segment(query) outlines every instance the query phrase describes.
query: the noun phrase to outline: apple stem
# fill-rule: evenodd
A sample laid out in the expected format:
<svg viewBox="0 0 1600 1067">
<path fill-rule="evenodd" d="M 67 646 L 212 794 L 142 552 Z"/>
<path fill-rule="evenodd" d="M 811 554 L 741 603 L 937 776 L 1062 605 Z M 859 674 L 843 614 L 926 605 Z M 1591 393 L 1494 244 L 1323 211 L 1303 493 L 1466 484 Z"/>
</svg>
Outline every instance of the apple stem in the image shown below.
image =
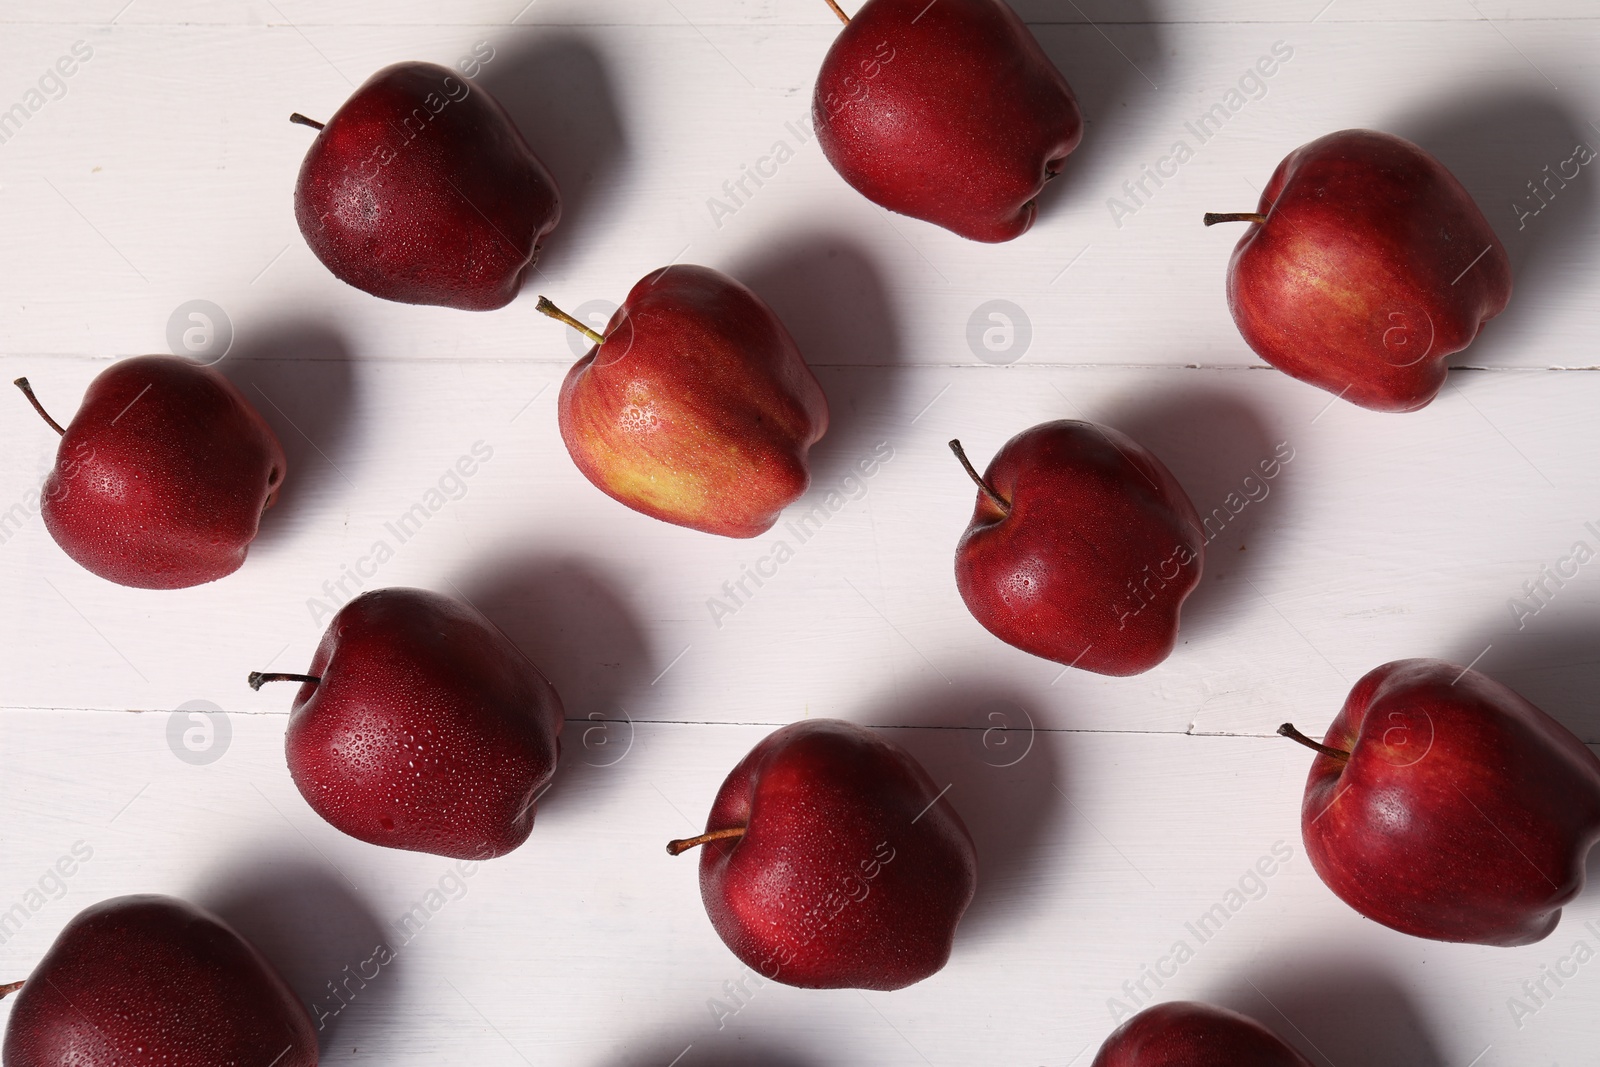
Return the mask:
<svg viewBox="0 0 1600 1067">
<path fill-rule="evenodd" d="M 259 691 L 262 685 L 269 682 L 286 681 L 293 681 L 303 683 L 320 684 L 320 677 L 301 674 L 287 673 L 267 673 L 255 671 L 249 674 L 247 680 L 253 690 Z"/>
<path fill-rule="evenodd" d="M 953 439 L 947 443 L 963 467 L 980 490 L 1003 512 L 1008 514 L 1011 509 L 1011 505 L 989 486 L 978 473 L 966 455 L 958 439 Z"/>
<path fill-rule="evenodd" d="M 735 827 L 710 832 L 688 839 L 681 839 L 670 841 L 666 847 L 669 854 L 675 856 L 690 849 L 712 841 L 740 837 L 746 832 L 745 827 Z"/>
<path fill-rule="evenodd" d="M 291 123 L 303 125 L 319 130 L 324 129 L 325 124 L 309 118 L 297 112 L 291 114 L 290 119 Z"/>
<path fill-rule="evenodd" d="M 20 377 L 13 382 L 25 395 L 39 415 L 60 435 L 65 435 L 65 429 L 50 416 L 35 395 L 26 377 Z"/>
<path fill-rule="evenodd" d="M 4 985 L 0 985 L 0 999 L 4 999 L 7 996 L 23 987 L 25 981 L 17 981 Z"/>
<path fill-rule="evenodd" d="M 1204 224 L 1208 227 L 1219 223 L 1240 222 L 1264 223 L 1268 218 L 1265 214 L 1254 212 L 1221 213 L 1207 212 L 1203 218 Z"/>
<path fill-rule="evenodd" d="M 1293 740 L 1325 756 L 1347 763 L 1351 753 L 1316 742 L 1299 731 L 1291 724 L 1285 723 L 1278 728 L 1277 733 Z"/>
<path fill-rule="evenodd" d="M 836 0 L 824 0 L 842 22 L 848 26 L 850 20 L 849 16 L 845 13 Z"/>
<path fill-rule="evenodd" d="M 563 311 L 546 298 L 540 295 L 536 305 L 536 310 L 552 318 L 562 322 L 577 330 L 597 345 L 604 345 L 605 337 L 571 315 Z"/>
</svg>

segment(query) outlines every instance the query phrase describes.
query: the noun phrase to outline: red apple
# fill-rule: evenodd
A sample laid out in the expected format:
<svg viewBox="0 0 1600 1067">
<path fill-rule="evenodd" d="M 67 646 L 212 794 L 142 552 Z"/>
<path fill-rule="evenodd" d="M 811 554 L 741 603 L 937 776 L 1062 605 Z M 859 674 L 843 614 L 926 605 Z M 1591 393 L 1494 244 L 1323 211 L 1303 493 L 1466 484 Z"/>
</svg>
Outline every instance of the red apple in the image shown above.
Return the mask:
<svg viewBox="0 0 1600 1067">
<path fill-rule="evenodd" d="M 1411 658 L 1379 666 L 1357 682 L 1320 746 L 1286 724 L 1279 731 L 1319 751 L 1310 771 L 1302 811 L 1302 835 L 1313 866 L 1332 891 L 1366 917 L 1402 932 L 1436 940 L 1511 946 L 1537 942 L 1555 929 L 1563 907 L 1583 888 L 1585 856 L 1600 836 L 1600 762 L 1578 738 L 1518 694 L 1484 675 L 1436 660 Z"/>
<path fill-rule="evenodd" d="M 268 681 L 300 681 L 285 737 L 289 771 L 308 804 L 336 829 L 372 844 L 479 861 L 509 852 L 527 840 L 534 823 L 536 798 L 554 774 L 565 716 L 560 699 L 538 668 L 477 610 L 425 589 L 388 588 L 362 593 L 333 617 L 306 675 L 252 673 L 253 689 Z"/>
<path fill-rule="evenodd" d="M 1200 580 L 1206 538 L 1195 508 L 1178 482 L 1154 455 L 1118 431 L 1087 422 L 1063 420 L 1037 425 L 1009 440 L 980 479 L 955 440 L 949 443 L 979 488 L 974 515 L 956 550 L 956 584 L 970 612 L 995 636 L 1034 655 L 1106 675 L 1130 675 L 1149 670 L 1167 657 L 1176 645 L 1181 605 Z"/>
<path fill-rule="evenodd" d="M 801 496 L 809 484 L 808 451 L 828 428 L 828 409 L 823 392 L 782 322 L 760 298 L 736 280 L 706 267 L 675 265 L 653 272 L 634 287 L 601 336 L 540 297 L 539 309 L 588 335 L 596 346 L 568 372 L 559 397 L 560 432 L 576 465 L 593 484 L 626 506 L 664 521 L 728 537 L 752 538 L 773 527 L 781 510 Z"/>
<path fill-rule="evenodd" d="M 135 895 L 105 900 L 80 912 L 67 925 L 22 985 L 6 1027 L 3 1056 L 6 1067 L 219 1067 L 225 1065 L 272 1067 L 317 1067 L 317 1036 L 305 1007 L 269 962 L 220 918 L 183 901 L 156 895 Z"/>
<path fill-rule="evenodd" d="M 46 421 L 62 435 L 54 468 L 45 484 L 41 511 L 47 530 L 68 555 L 94 574 L 121 585 L 152 589 L 176 589 L 218 580 L 242 566 L 264 511 L 275 501 L 285 473 L 284 453 L 273 431 L 240 392 L 216 370 L 178 357 L 152 355 L 119 360 L 92 381 L 77 413 L 64 431 L 43 409 L 24 377 L 16 382 Z"/>
<path fill-rule="evenodd" d="M 769 735 L 734 768 L 716 795 L 704 836 L 668 844 L 672 855 L 702 844 L 700 882 L 703 901 L 717 933 L 740 960 L 770 980 L 805 988 L 898 989 L 932 976 L 948 961 L 957 924 L 976 890 L 976 854 L 965 824 L 921 766 L 904 750 L 870 730 L 839 720 L 818 719 L 792 724 Z"/>
<path fill-rule="evenodd" d="M 1512 284 L 1508 257 L 1497 236 L 1466 190 L 1438 160 L 1414 144 L 1386 133 L 1356 129 L 1329 134 L 1295 150 L 1278 167 L 1261 196 L 1257 213 L 1207 214 L 1206 223 L 1245 221 L 1251 224 L 1232 255 L 1227 276 L 1228 302 L 1237 326 L 1252 349 L 1274 367 L 1362 406 L 1381 411 L 1407 412 L 1429 404 L 1445 383 L 1448 357 L 1466 347 L 1509 300 Z"/>
<path fill-rule="evenodd" d="M 867 198 L 890 210 L 935 223 L 969 239 L 987 242 L 1009 241 L 1027 231 L 1036 219 L 1036 198 L 1082 139 L 1082 119 L 1073 91 L 1005 0 L 867 0 L 831 46 L 819 72 L 813 100 L 813 121 L 822 150 L 840 175 Z"/>
<path fill-rule="evenodd" d="M 562 211 L 556 183 L 500 104 L 487 92 L 446 67 L 406 61 L 377 71 L 334 113 L 325 126 L 296 114 L 293 120 L 320 130 L 302 164 L 294 191 L 296 221 L 310 248 L 331 272 L 350 285 L 389 300 L 473 310 L 495 310 L 515 299 L 545 237 L 558 223 Z"/>
<path fill-rule="evenodd" d="M 1304 1057 L 1255 1020 L 1225 1009 L 1197 1002 L 1171 1002 L 1150 1007 L 1122 1024 L 1105 1042 L 1090 1067 L 1312 1067 Z"/>
</svg>

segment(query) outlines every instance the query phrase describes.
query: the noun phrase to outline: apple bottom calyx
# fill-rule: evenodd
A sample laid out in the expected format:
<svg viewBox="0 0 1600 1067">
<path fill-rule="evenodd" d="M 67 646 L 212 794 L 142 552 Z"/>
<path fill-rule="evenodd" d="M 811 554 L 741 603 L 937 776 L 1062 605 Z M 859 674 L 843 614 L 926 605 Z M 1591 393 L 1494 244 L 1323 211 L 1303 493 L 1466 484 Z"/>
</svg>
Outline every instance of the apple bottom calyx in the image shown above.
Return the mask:
<svg viewBox="0 0 1600 1067">
<path fill-rule="evenodd" d="M 734 827 L 715 831 L 711 831 L 689 839 L 676 839 L 668 842 L 666 848 L 669 855 L 676 856 L 690 849 L 714 841 L 742 837 L 746 831 L 746 827 Z"/>
</svg>

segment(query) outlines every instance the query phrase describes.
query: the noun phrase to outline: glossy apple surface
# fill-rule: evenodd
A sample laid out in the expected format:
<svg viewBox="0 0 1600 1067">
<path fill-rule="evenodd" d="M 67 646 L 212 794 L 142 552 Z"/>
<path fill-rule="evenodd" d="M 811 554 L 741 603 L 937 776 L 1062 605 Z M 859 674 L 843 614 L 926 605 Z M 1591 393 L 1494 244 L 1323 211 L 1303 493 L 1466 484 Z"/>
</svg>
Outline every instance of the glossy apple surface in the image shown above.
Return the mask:
<svg viewBox="0 0 1600 1067">
<path fill-rule="evenodd" d="M 418 589 L 390 588 L 361 594 L 339 611 L 329 625 L 308 672 L 319 682 L 303 684 L 296 696 L 286 735 L 287 760 L 293 779 L 310 806 L 338 830 L 372 844 L 479 861 L 509 852 L 527 839 L 534 823 L 536 797 L 555 771 L 564 716 L 559 696 L 533 663 L 476 610 L 441 595 Z"/>
<path fill-rule="evenodd" d="M 949 958 L 956 928 L 976 889 L 976 854 L 965 824 L 922 767 L 904 750 L 876 733 L 840 720 L 817 719 L 793 724 L 770 734 L 736 766 L 720 788 L 707 821 L 707 832 L 743 827 L 742 836 L 705 843 L 700 858 L 700 886 L 706 909 L 718 934 L 738 958 L 770 980 L 806 988 L 899 989 L 939 972 Z"/>
<path fill-rule="evenodd" d="M 1034 224 L 1038 196 L 1082 138 L 1082 120 L 1074 93 L 1016 13 L 1002 0 L 868 0 L 839 34 L 822 64 L 814 92 L 813 123 L 824 153 L 841 176 L 868 199 L 892 211 L 929 221 L 975 241 L 998 242 L 1017 238 Z"/>
<path fill-rule="evenodd" d="M 221 919 L 184 901 L 152 894 L 113 898 L 87 908 L 69 922 L 16 995 L 5 1034 L 3 1059 L 6 1067 L 215 1067 L 226 1064 L 284 1067 L 315 1067 L 319 1058 L 316 1036 L 307 1010 L 268 961 Z"/>
<path fill-rule="evenodd" d="M 1246 1016 L 1207 1004 L 1192 1002 L 1171 1002 L 1149 1007 L 1124 1023 L 1108 1038 L 1090 1067 L 1311 1067 L 1308 1061 L 1264 1026 Z"/>
<path fill-rule="evenodd" d="M 55 465 L 43 488 L 41 511 L 47 529 L 65 552 L 89 571 L 118 584 L 146 589 L 175 589 L 216 581 L 241 567 L 264 512 L 275 500 L 287 469 L 281 444 L 263 419 L 233 384 L 212 368 L 173 356 L 152 355 L 119 360 L 95 377 L 60 442 Z"/>
<path fill-rule="evenodd" d="M 1116 430 L 1083 421 L 1061 420 L 1032 427 L 1011 439 L 993 459 L 982 479 L 1000 500 L 980 490 L 971 522 L 956 548 L 956 584 L 968 609 L 993 635 L 1033 655 L 1106 675 L 1130 675 L 1149 670 L 1167 657 L 1176 645 L 1181 605 L 1200 580 L 1206 539 L 1193 503 L 1173 476 L 1152 453 Z"/>
<path fill-rule="evenodd" d="M 1250 224 L 1231 257 L 1227 278 L 1228 302 L 1237 326 L 1251 348 L 1276 368 L 1366 408 L 1394 412 L 1412 411 L 1429 403 L 1445 383 L 1448 359 L 1476 338 L 1486 322 L 1506 308 L 1512 286 L 1509 261 L 1502 244 L 1470 195 L 1439 161 L 1419 147 L 1393 135 L 1369 130 L 1346 130 L 1324 136 L 1294 151 L 1281 163 L 1264 190 L 1258 209 L 1266 222 Z"/>
<path fill-rule="evenodd" d="M 808 452 L 828 427 L 828 409 L 824 394 L 784 325 L 763 301 L 739 282 L 710 268 L 677 264 L 652 273 L 635 286 L 603 332 L 605 340 L 571 368 L 563 384 L 558 404 L 561 433 L 574 462 L 593 484 L 623 504 L 663 521 L 734 538 L 755 537 L 772 527 L 782 509 L 799 498 L 809 485 Z"/>
<path fill-rule="evenodd" d="M 398 302 L 447 306 L 467 310 L 493 310 L 514 300 L 545 236 L 557 225 L 562 210 L 556 183 L 499 103 L 488 92 L 452 70 L 429 63 L 404 62 L 379 70 L 340 107 L 317 135 L 302 163 L 295 189 L 295 213 L 301 231 L 314 253 L 341 280 L 373 295 Z"/>
<path fill-rule="evenodd" d="M 1559 922 L 1561 908 L 1583 888 L 1585 855 L 1600 836 L 1600 761 L 1567 729 L 1510 689 L 1474 671 L 1428 658 L 1385 663 L 1358 680 L 1323 742 L 1349 758 L 1318 754 L 1310 771 L 1302 812 L 1302 833 L 1311 862 L 1327 886 L 1362 915 L 1405 933 L 1435 940 L 1518 946 L 1545 938 Z"/>
</svg>

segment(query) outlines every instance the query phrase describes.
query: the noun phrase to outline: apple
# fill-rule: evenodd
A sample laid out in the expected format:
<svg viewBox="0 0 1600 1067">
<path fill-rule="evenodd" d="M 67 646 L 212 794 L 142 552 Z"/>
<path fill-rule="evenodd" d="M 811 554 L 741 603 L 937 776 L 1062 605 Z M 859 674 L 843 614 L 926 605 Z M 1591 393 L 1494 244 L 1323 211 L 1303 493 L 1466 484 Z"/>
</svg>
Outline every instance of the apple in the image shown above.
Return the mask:
<svg viewBox="0 0 1600 1067">
<path fill-rule="evenodd" d="M 1512 289 L 1510 263 L 1502 244 L 1470 195 L 1441 163 L 1418 146 L 1388 133 L 1353 128 L 1327 135 L 1297 149 L 1282 161 L 1263 192 L 1257 212 L 1206 214 L 1206 225 L 1240 220 L 1250 225 L 1233 252 L 1227 275 L 1227 299 L 1234 319 L 1249 347 L 1274 367 L 1363 407 L 1392 413 L 1416 410 L 1431 402 L 1446 381 L 1448 357 L 1470 345 L 1487 321 L 1505 309 Z"/>
<path fill-rule="evenodd" d="M 1583 888 L 1585 856 L 1600 836 L 1600 762 L 1577 737 L 1517 693 L 1482 674 L 1433 659 L 1406 659 L 1383 664 L 1358 680 L 1320 745 L 1285 723 L 1280 732 L 1316 750 L 1302 805 L 1302 835 L 1314 869 L 1332 891 L 1360 914 L 1404 933 L 1435 940 L 1509 946 L 1538 942 L 1556 928 L 1562 908 Z"/>
</svg>

